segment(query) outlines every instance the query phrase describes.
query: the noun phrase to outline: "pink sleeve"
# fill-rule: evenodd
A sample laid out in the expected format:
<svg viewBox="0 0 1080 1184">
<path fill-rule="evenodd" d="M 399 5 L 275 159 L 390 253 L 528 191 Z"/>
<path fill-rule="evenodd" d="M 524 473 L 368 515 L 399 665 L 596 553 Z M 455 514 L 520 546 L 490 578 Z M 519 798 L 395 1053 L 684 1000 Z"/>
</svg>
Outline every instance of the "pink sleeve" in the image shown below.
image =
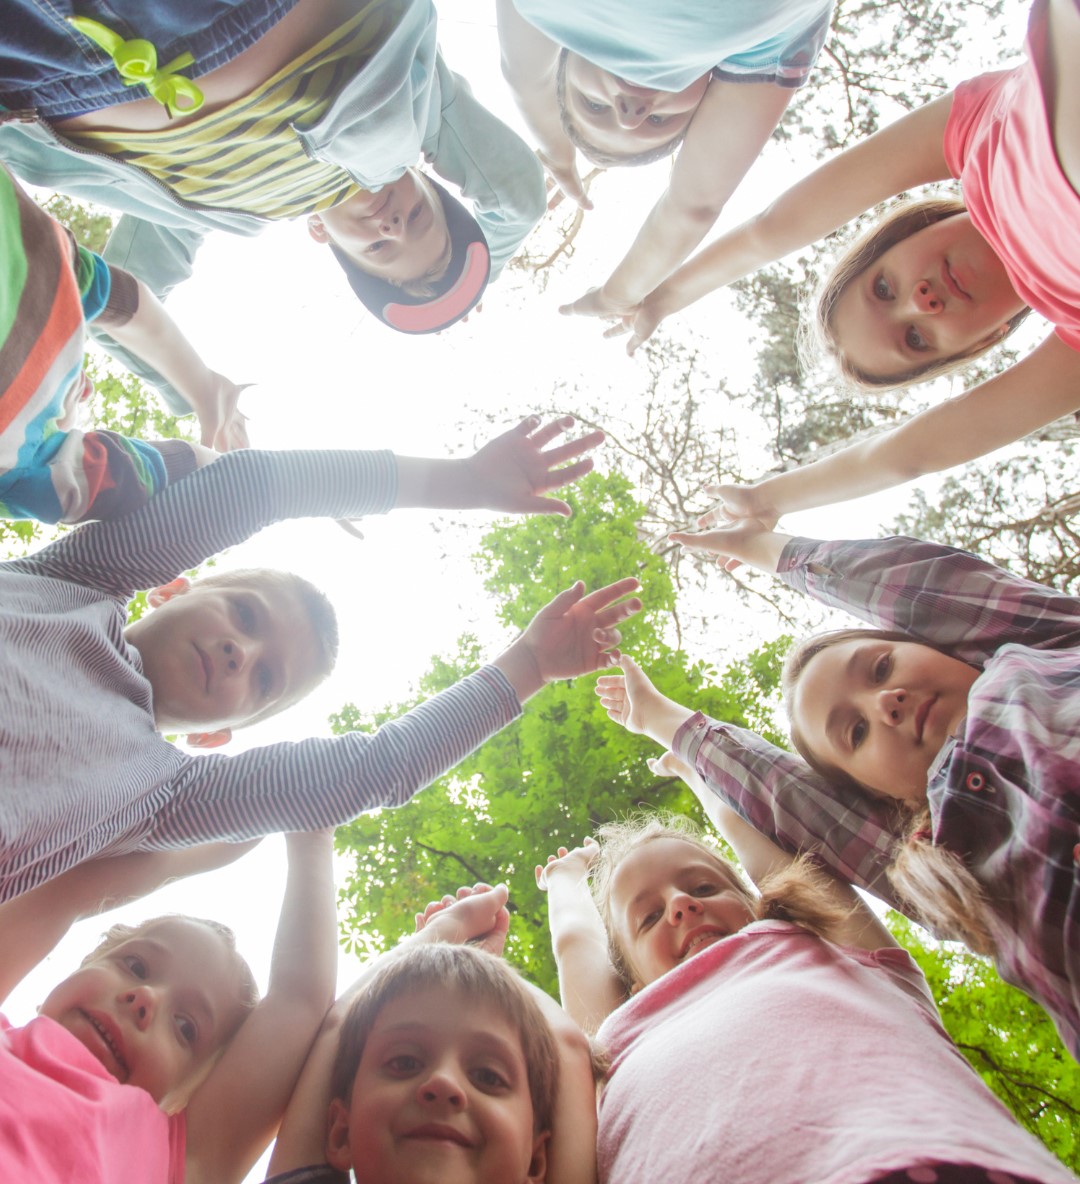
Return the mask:
<svg viewBox="0 0 1080 1184">
<path fill-rule="evenodd" d="M 953 92 L 953 100 L 945 131 L 943 145 L 944 153 L 950 173 L 956 178 L 960 177 L 968 157 L 972 136 L 978 131 L 987 105 L 995 102 L 995 93 L 1000 84 L 1013 71 L 996 71 L 977 76 L 959 84 Z"/>
</svg>

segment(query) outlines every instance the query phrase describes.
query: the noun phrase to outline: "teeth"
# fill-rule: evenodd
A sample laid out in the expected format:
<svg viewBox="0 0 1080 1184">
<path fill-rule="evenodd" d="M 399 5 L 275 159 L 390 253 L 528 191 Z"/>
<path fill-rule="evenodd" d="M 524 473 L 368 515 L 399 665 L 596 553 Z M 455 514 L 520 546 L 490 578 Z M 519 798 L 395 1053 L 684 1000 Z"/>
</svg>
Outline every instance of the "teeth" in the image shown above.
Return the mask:
<svg viewBox="0 0 1080 1184">
<path fill-rule="evenodd" d="M 113 1039 L 108 1031 L 97 1020 L 92 1017 L 88 1017 L 92 1025 L 100 1035 L 112 1054 L 118 1065 L 126 1074 L 127 1067 Z"/>
</svg>

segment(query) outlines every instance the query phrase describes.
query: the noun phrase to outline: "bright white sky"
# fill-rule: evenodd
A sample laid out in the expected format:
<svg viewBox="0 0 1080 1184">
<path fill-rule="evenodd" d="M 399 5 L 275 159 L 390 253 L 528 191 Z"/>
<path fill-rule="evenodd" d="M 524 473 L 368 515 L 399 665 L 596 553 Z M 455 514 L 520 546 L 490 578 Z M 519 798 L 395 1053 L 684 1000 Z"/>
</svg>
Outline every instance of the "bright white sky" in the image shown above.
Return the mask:
<svg viewBox="0 0 1080 1184">
<path fill-rule="evenodd" d="M 438 337 L 406 338 L 364 316 L 329 253 L 310 242 L 302 223 L 275 226 L 255 240 L 214 235 L 200 253 L 195 276 L 170 298 L 170 311 L 213 367 L 237 380 L 259 383 L 243 400 L 256 448 L 386 447 L 411 455 L 461 454 L 549 400 L 558 384 L 576 385 L 600 402 L 606 391 L 630 407 L 648 380 L 644 361 L 628 359 L 620 345 L 602 340 L 598 321 L 561 319 L 555 309 L 607 275 L 665 183 L 665 165 L 616 171 L 599 179 L 592 192 L 598 209 L 587 217 L 572 266 L 541 294 L 521 273 L 508 272 L 487 294 L 482 314 Z M 472 534 L 438 534 L 430 514 L 411 510 L 364 524 L 365 542 L 358 542 L 327 521 L 303 521 L 274 527 L 224 558 L 223 566 L 289 566 L 312 579 L 332 597 L 341 618 L 342 658 L 335 675 L 299 708 L 240 735 L 236 747 L 328 733 L 327 716 L 349 700 L 369 710 L 404 698 L 434 653 L 450 653 L 459 634 L 470 629 L 487 641 L 492 654 L 506 641 L 468 557 L 491 517 L 477 514 Z M 237 930 L 238 944 L 264 987 L 284 875 L 284 844 L 275 836 L 232 868 L 173 886 L 109 918 L 135 920 L 173 910 L 217 917 Z M 447 63 L 469 78 L 478 97 L 512 126 L 522 129 L 499 72 L 493 0 L 440 0 L 441 42 Z M 771 145 L 724 212 L 719 229 L 736 225 L 807 168 L 812 153 L 803 147 Z M 689 309 L 682 322 L 705 341 L 709 368 L 737 379 L 749 373 L 753 358 L 731 353 L 731 342 L 748 337 L 722 294 Z M 74 968 L 106 925 L 93 919 L 76 927 L 49 959 L 21 984 L 4 1008 L 13 1022 L 26 1022 L 49 989 Z M 893 493 L 786 521 L 787 529 L 823 537 L 873 534 L 903 507 L 908 494 Z M 1025 7 L 1016 2 L 1010 19 L 1012 47 L 1022 46 Z M 342 953 L 340 983 L 351 981 L 357 964 Z M 975 53 L 955 81 L 987 67 Z M 483 413 L 511 409 L 499 426 L 486 426 Z M 722 666 L 724 639 L 719 636 L 707 657 Z M 747 622 L 750 634 L 773 623 Z M 730 627 L 730 605 L 717 614 Z"/>
</svg>

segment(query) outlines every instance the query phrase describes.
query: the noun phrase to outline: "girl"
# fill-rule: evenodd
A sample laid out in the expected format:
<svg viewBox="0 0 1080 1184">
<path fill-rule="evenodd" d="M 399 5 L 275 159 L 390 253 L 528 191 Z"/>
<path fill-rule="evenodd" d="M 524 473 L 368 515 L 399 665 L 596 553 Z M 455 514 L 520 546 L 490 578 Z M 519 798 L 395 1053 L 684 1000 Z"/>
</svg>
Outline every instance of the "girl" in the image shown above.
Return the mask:
<svg viewBox="0 0 1080 1184">
<path fill-rule="evenodd" d="M 634 665 L 625 664 L 626 678 L 600 679 L 601 699 L 613 718 L 674 748 L 728 804 L 789 851 L 814 850 L 839 875 L 994 958 L 1002 977 L 1028 992 L 1050 1013 L 1073 1056 L 1080 1060 L 1080 753 L 1080 601 L 1008 574 L 966 553 L 910 539 L 826 543 L 775 534 L 758 522 L 704 534 L 671 536 L 677 541 L 776 573 L 786 583 L 877 626 L 811 639 L 790 658 L 786 679 L 793 739 L 806 761 L 776 749 L 752 733 L 711 721 L 660 696 Z"/>
<path fill-rule="evenodd" d="M 749 890 L 728 863 L 686 826 L 655 817 L 601 828 L 593 875 L 593 895 L 607 935 L 614 970 L 628 999 L 605 1020 L 598 1037 L 613 1059 L 599 1109 L 598 1157 L 602 1182 L 726 1180 L 732 1184 L 890 1181 L 961 1182 L 1072 1179 L 994 1100 L 944 1033 L 920 970 L 854 893 L 787 856 L 721 808 L 725 835 L 762 886 L 760 897 Z M 551 911 L 589 907 L 582 850 L 543 869 L 551 890 Z"/>
<path fill-rule="evenodd" d="M 631 352 L 651 334 L 661 319 L 713 290 L 828 234 L 853 217 L 897 193 L 953 175 L 961 179 L 965 204 L 939 200 L 902 207 L 851 248 L 824 285 L 816 310 L 820 334 L 847 377 L 863 387 L 890 387 L 932 377 L 976 356 L 1011 332 L 1029 305 L 1056 325 L 1055 333 L 1013 368 L 877 437 L 834 454 L 821 462 L 724 493 L 730 515 L 777 519 L 783 513 L 856 497 L 971 460 L 1031 432 L 1080 406 L 1080 76 L 1080 11 L 1073 0 L 1035 0 L 1028 25 L 1028 60 L 1016 69 L 979 76 L 833 159 L 781 196 L 759 216 L 718 240 L 655 291 L 618 332 L 632 326 Z"/>
<path fill-rule="evenodd" d="M 589 206 L 574 162 L 577 148 L 599 166 L 646 164 L 678 151 L 668 185 L 624 259 L 601 287 L 559 310 L 566 314 L 609 316 L 627 313 L 695 249 L 766 143 L 796 88 L 806 83 L 828 30 L 832 0 L 781 0 L 768 4 L 716 4 L 708 0 L 668 0 L 661 11 L 642 0 L 615 0 L 578 4 L 545 0 L 497 0 L 504 77 L 540 146 L 540 157 L 562 191 L 585 207 Z"/>
<path fill-rule="evenodd" d="M 490 273 L 496 276 L 543 212 L 542 171 L 525 143 L 474 100 L 466 82 L 447 69 L 436 49 L 436 13 L 429 0 L 202 0 L 180 6 L 89 0 L 56 5 L 20 0 L 17 19 L 5 30 L 0 58 L 0 101 L 11 115 L 0 131 L 0 149 L 11 168 L 27 180 L 119 208 L 138 219 L 121 222 L 110 254 L 161 295 L 190 274 L 194 255 L 208 229 L 254 235 L 270 220 L 306 217 L 316 241 L 331 242 L 356 296 L 385 323 L 406 332 L 432 332 L 462 318 L 479 301 Z M 421 156 L 476 205 L 477 216 L 414 168 Z"/>
<path fill-rule="evenodd" d="M 75 972 L 48 994 L 37 1019 L 18 1029 L 0 1018 L 0 1178 L 62 1184 L 77 1178 L 90 1184 L 238 1184 L 275 1132 L 310 1045 L 332 999 L 336 961 L 331 832 L 288 835 L 289 874 L 274 951 L 269 992 L 260 1002 L 250 969 L 236 953 L 231 932 L 216 923 L 183 916 L 159 917 L 136 927 L 115 925 Z M 219 865 L 235 856 L 218 844 L 202 854 L 170 853 L 98 860 L 0 907 L 5 987 L 31 966 L 77 915 L 95 909 L 100 894 L 114 900 L 144 893 L 165 877 Z M 34 919 L 42 920 L 47 936 L 41 937 Z"/>
</svg>

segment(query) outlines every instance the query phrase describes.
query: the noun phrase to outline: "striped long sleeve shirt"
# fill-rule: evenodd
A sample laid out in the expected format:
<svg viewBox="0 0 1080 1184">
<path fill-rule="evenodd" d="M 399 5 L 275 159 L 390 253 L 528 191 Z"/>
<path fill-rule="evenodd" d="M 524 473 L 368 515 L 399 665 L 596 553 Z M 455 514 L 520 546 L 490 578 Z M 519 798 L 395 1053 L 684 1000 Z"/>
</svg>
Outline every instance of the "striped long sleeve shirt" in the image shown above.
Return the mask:
<svg viewBox="0 0 1080 1184">
<path fill-rule="evenodd" d="M 0 900 L 17 895 L 95 855 L 186 846 L 215 839 L 238 840 L 267 833 L 338 825 L 371 808 L 400 804 L 448 770 L 521 711 L 517 698 L 498 669 L 485 668 L 370 736 L 359 733 L 269 745 L 233 757 L 185 754 L 155 731 L 152 696 L 138 652 L 125 641 L 126 604 L 133 591 L 166 583 L 220 550 L 283 518 L 314 516 L 353 517 L 389 511 L 396 499 L 396 465 L 391 452 L 235 452 L 162 492 L 137 512 L 120 519 L 86 525 L 26 558 L 0 563 Z"/>
<path fill-rule="evenodd" d="M 928 792 L 934 840 L 961 855 L 987 893 L 999 972 L 1047 1008 L 1072 1053 L 1080 1058 L 1080 600 L 1008 574 L 968 553 L 907 538 L 852 542 L 791 541 L 780 559 L 779 578 L 823 603 L 842 608 L 877 627 L 905 632 L 914 640 L 938 646 L 982 671 L 969 694 L 967 718 L 944 746 L 930 770 Z M 721 799 L 788 851 L 814 851 L 841 876 L 897 906 L 885 876 L 899 837 L 888 806 L 836 788 L 791 754 L 775 748 L 752 733 L 698 715 L 685 722 L 674 740 L 674 750 L 692 765 Z"/>
</svg>

